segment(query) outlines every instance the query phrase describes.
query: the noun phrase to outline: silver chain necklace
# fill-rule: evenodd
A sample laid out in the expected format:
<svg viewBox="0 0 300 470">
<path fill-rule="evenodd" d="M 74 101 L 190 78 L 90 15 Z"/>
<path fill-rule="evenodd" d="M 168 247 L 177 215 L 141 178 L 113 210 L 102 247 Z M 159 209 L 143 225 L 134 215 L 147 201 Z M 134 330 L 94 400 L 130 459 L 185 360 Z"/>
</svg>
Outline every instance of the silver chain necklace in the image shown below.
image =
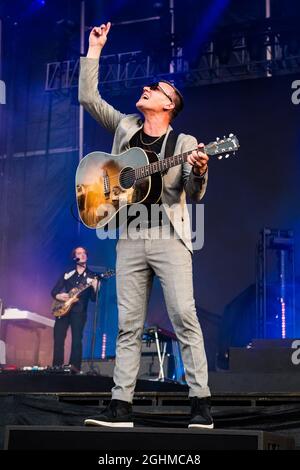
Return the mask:
<svg viewBox="0 0 300 470">
<path fill-rule="evenodd" d="M 166 133 L 163 134 L 154 140 L 153 142 L 149 143 L 144 142 L 142 138 L 142 128 L 139 133 L 139 137 L 140 141 L 143 145 L 149 146 L 154 144 L 160 140 Z"/>
</svg>

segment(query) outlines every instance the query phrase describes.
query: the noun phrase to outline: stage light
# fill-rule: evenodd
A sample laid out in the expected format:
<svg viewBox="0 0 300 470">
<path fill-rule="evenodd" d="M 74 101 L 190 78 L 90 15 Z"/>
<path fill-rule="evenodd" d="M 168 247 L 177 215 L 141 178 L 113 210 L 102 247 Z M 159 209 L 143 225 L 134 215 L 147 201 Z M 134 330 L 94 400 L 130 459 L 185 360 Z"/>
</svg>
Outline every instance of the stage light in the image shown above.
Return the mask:
<svg viewBox="0 0 300 470">
<path fill-rule="evenodd" d="M 30 9 L 35 10 L 36 10 L 40 8 L 45 6 L 46 4 L 46 0 L 32 0 L 29 6 Z"/>
</svg>

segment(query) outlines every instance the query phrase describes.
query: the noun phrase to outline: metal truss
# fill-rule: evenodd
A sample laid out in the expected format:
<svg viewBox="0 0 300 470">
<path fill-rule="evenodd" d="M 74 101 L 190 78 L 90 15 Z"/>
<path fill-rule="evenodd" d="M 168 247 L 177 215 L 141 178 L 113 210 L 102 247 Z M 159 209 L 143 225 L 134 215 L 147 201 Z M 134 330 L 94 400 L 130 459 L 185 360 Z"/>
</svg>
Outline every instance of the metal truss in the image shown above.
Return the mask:
<svg viewBox="0 0 300 470">
<path fill-rule="evenodd" d="M 128 52 L 104 56 L 101 57 L 101 84 L 110 85 L 114 88 L 124 87 L 129 88 L 133 86 L 136 81 L 153 76 L 155 72 L 155 63 L 151 60 L 150 56 L 146 56 L 142 51 L 131 51 Z M 79 67 L 79 60 L 68 60 L 61 62 L 55 62 L 47 63 L 45 90 L 50 91 L 78 87 Z"/>
<path fill-rule="evenodd" d="M 209 45 L 200 58 L 197 66 L 184 59 L 181 55 L 176 57 L 172 62 L 172 72 L 165 70 L 149 56 L 144 55 L 142 51 L 136 51 L 102 57 L 100 83 L 102 89 L 107 89 L 116 94 L 122 94 L 128 89 L 140 87 L 148 81 L 152 81 L 159 78 L 165 78 L 171 80 L 176 80 L 177 84 L 183 87 L 190 86 L 197 86 L 239 80 L 295 73 L 300 72 L 300 55 L 286 57 L 282 52 L 281 47 L 278 53 L 262 60 L 251 60 L 248 51 L 242 43 L 233 50 L 228 64 L 221 64 L 219 59 L 213 51 L 213 44 Z M 45 91 L 53 91 L 64 90 L 78 87 L 79 65 L 79 60 L 68 60 L 60 62 L 52 62 L 47 64 L 45 87 Z"/>
<path fill-rule="evenodd" d="M 163 52 L 159 57 L 147 55 L 141 50 L 102 56 L 100 82 L 102 88 L 108 88 L 111 93 L 123 94 L 126 89 L 138 87 L 154 79 L 163 78 L 174 79 L 182 86 L 198 86 L 215 83 L 285 74 L 296 73 L 300 71 L 300 54 L 295 46 L 292 52 L 289 46 L 289 41 L 296 41 L 300 48 L 300 37 L 294 24 L 280 24 L 268 21 L 258 23 L 248 24 L 217 32 L 210 42 L 202 44 L 192 57 L 185 57 L 185 52 L 182 48 L 173 46 L 172 51 L 173 57 L 166 57 Z M 79 61 L 71 60 L 60 62 L 47 63 L 45 90 L 50 91 L 78 87 Z"/>
</svg>

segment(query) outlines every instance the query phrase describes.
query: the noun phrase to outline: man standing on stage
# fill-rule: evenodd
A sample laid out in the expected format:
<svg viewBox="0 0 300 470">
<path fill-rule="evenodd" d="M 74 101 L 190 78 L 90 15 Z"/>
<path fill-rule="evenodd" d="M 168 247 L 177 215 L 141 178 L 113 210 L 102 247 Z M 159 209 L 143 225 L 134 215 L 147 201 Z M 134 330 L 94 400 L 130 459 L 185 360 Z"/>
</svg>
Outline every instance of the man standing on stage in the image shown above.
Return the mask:
<svg viewBox="0 0 300 470">
<path fill-rule="evenodd" d="M 64 302 L 69 299 L 68 293 L 74 288 L 90 284 L 90 288 L 85 289 L 78 297 L 79 301 L 75 302 L 68 313 L 64 316 L 56 318 L 54 329 L 54 343 L 53 366 L 60 366 L 64 364 L 64 345 L 67 332 L 70 325 L 72 336 L 71 353 L 69 363 L 74 372 L 79 372 L 81 368 L 82 354 L 82 342 L 83 330 L 86 322 L 87 314 L 87 306 L 89 300 L 96 301 L 97 281 L 94 274 L 87 267 L 88 254 L 86 249 L 82 247 L 76 247 L 72 252 L 72 258 L 76 263 L 75 269 L 64 273 L 58 281 L 51 292 L 52 297 L 57 300 Z"/>
<path fill-rule="evenodd" d="M 92 425 L 122 427 L 133 427 L 132 402 L 140 361 L 142 335 L 151 287 L 154 274 L 158 276 L 162 286 L 169 316 L 180 345 L 191 402 L 191 410 L 192 416 L 189 427 L 213 428 L 213 421 L 210 412 L 210 391 L 208 385 L 207 363 L 201 329 L 197 318 L 193 293 L 192 270 L 192 248 L 189 216 L 186 205 L 186 193 L 195 201 L 199 201 L 205 193 L 207 182 L 207 171 L 208 157 L 203 151 L 203 143 L 198 146 L 196 138 L 181 133 L 175 140 L 175 154 L 198 148 L 188 156 L 188 162 L 171 169 L 163 178 L 164 182 L 161 202 L 167 217 L 167 230 L 165 220 L 152 220 L 150 215 L 143 226 L 138 240 L 129 238 L 119 240 L 117 247 L 117 265 L 116 269 L 119 318 L 119 331 L 117 343 L 112 399 L 108 407 L 100 414 L 85 420 L 85 425 Z M 144 87 L 136 106 L 143 118 L 138 114 L 126 115 L 115 109 L 101 98 L 98 89 L 99 58 L 107 39 L 111 24 L 107 23 L 92 29 L 89 39 L 89 48 L 87 57 L 81 59 L 79 91 L 79 101 L 92 116 L 103 126 L 114 134 L 112 153 L 119 154 L 131 147 L 140 147 L 146 151 L 153 151 L 164 158 L 166 148 L 174 136 L 170 123 L 183 108 L 183 97 L 177 88 L 171 83 L 163 80 Z M 170 221 L 170 215 L 168 211 L 171 206 L 175 214 L 174 220 Z M 170 231 L 171 224 L 171 236 L 165 240 L 166 230 Z"/>
</svg>

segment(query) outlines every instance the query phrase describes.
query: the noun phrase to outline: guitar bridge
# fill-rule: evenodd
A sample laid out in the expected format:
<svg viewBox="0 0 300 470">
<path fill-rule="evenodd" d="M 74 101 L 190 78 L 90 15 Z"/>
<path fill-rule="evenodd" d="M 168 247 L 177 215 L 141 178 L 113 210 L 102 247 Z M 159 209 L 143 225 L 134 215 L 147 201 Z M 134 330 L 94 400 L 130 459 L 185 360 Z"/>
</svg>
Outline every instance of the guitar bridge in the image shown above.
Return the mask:
<svg viewBox="0 0 300 470">
<path fill-rule="evenodd" d="M 110 182 L 109 177 L 106 170 L 104 170 L 103 173 L 104 191 L 104 193 L 105 199 L 109 199 L 110 193 Z"/>
</svg>

